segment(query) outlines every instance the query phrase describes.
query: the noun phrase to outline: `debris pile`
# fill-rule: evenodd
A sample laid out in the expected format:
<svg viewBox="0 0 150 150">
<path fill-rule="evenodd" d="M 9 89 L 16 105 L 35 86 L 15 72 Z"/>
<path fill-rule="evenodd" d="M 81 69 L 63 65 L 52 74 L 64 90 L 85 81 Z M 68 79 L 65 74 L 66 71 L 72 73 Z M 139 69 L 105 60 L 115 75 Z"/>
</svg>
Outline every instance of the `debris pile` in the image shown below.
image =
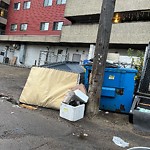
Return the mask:
<svg viewBox="0 0 150 150">
<path fill-rule="evenodd" d="M 69 92 L 68 93 L 67 95 L 61 104 L 60 109 L 60 117 L 61 117 L 70 121 L 76 121 L 83 118 L 84 116 L 85 107 L 85 103 L 89 102 L 88 101 L 88 96 L 85 94 L 86 92 L 83 87 L 83 85 L 78 85 L 79 89 L 73 90 Z M 80 88 L 81 86 L 82 88 Z M 82 91 L 80 90 L 82 89 Z"/>
<path fill-rule="evenodd" d="M 7 101 L 12 103 L 13 104 L 18 104 L 16 100 L 3 93 L 0 93 L 0 98 L 1 98 Z"/>
</svg>

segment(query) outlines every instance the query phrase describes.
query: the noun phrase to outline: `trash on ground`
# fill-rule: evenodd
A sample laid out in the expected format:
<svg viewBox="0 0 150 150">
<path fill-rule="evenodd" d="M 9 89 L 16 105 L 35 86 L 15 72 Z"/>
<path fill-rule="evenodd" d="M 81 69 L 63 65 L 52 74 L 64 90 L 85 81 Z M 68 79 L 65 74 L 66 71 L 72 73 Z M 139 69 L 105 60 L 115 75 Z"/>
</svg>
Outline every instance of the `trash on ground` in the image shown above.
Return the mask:
<svg viewBox="0 0 150 150">
<path fill-rule="evenodd" d="M 62 102 L 65 96 L 69 90 L 77 85 L 79 80 L 80 75 L 76 73 L 69 72 L 52 69 L 47 68 L 33 67 L 30 72 L 28 79 L 20 97 L 20 102 L 23 103 L 31 105 L 41 106 L 43 107 L 50 108 L 58 110 L 60 109 L 61 102 Z"/>
<path fill-rule="evenodd" d="M 139 108 L 139 112 L 150 113 L 150 110 L 148 109 L 137 107 L 138 110 Z"/>
<path fill-rule="evenodd" d="M 12 103 L 13 104 L 17 104 L 16 100 L 15 100 L 7 95 L 6 95 L 2 93 L 0 93 L 0 98 Z"/>
<path fill-rule="evenodd" d="M 13 108 L 20 108 L 20 106 L 18 105 L 12 105 Z"/>
<path fill-rule="evenodd" d="M 109 112 L 105 112 L 105 114 L 109 114 Z"/>
<path fill-rule="evenodd" d="M 11 112 L 11 114 L 14 114 L 14 112 Z"/>
<path fill-rule="evenodd" d="M 5 93 L 0 93 L 0 97 L 9 97 L 4 94 Z"/>
<path fill-rule="evenodd" d="M 24 104 L 20 104 L 20 107 L 25 108 L 31 110 L 37 110 L 38 107 L 33 106 Z"/>
<path fill-rule="evenodd" d="M 73 106 L 77 106 L 81 104 L 82 103 L 87 103 L 88 102 L 88 98 L 90 98 L 80 90 L 78 89 L 77 89 L 73 91 L 69 91 L 66 96 L 64 100 L 63 99 L 63 103 L 65 103 Z"/>
<path fill-rule="evenodd" d="M 88 137 L 88 134 L 84 133 L 83 135 L 86 137 Z"/>
<path fill-rule="evenodd" d="M 127 149 L 128 150 L 150 150 L 150 148 L 148 147 L 135 147 Z"/>
<path fill-rule="evenodd" d="M 126 142 L 119 137 L 113 136 L 113 140 L 112 141 L 117 145 L 123 148 L 128 147 L 129 147 L 129 143 Z"/>
<path fill-rule="evenodd" d="M 74 90 L 76 91 L 69 91 L 67 95 L 61 104 L 60 109 L 60 117 L 61 117 L 70 121 L 76 121 L 83 118 L 84 116 L 85 107 L 85 103 L 89 102 L 88 101 L 89 96 L 88 98 L 88 96 L 78 89 Z"/>
<path fill-rule="evenodd" d="M 82 84 L 80 84 L 76 86 L 71 89 L 73 91 L 77 90 L 77 89 L 81 91 L 85 94 L 87 95 L 87 91 L 84 85 Z"/>
<path fill-rule="evenodd" d="M 83 139 L 89 136 L 87 133 L 79 132 L 81 133 L 72 133 L 73 136 L 76 136 L 82 139 Z"/>
<path fill-rule="evenodd" d="M 68 104 L 66 104 L 62 102 L 60 108 L 60 117 L 61 117 L 70 121 L 76 121 L 83 118 L 84 116 L 85 104 L 82 104 L 78 106 L 72 106 Z"/>
</svg>

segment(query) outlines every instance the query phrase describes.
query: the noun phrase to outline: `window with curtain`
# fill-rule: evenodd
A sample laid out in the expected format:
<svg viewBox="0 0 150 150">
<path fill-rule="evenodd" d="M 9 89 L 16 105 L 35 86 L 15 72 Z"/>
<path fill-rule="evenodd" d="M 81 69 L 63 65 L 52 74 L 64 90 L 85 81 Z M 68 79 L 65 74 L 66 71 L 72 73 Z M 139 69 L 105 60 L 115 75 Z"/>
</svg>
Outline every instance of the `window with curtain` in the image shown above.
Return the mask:
<svg viewBox="0 0 150 150">
<path fill-rule="evenodd" d="M 20 31 L 26 31 L 27 29 L 28 24 L 26 23 L 24 23 L 20 25 Z"/>
<path fill-rule="evenodd" d="M 11 26 L 10 30 L 13 31 L 17 31 L 17 24 L 11 24 Z"/>
<path fill-rule="evenodd" d="M 44 6 L 51 6 L 52 4 L 52 0 L 44 0 Z"/>
<path fill-rule="evenodd" d="M 62 20 L 61 22 L 54 22 L 53 26 L 53 30 L 61 30 L 63 25 L 63 24 Z"/>
<path fill-rule="evenodd" d="M 55 3 L 60 4 L 66 4 L 66 0 L 57 0 L 57 2 Z"/>
<path fill-rule="evenodd" d="M 47 31 L 49 28 L 49 23 L 47 22 L 41 22 L 40 26 L 40 30 L 43 31 Z"/>
<path fill-rule="evenodd" d="M 20 10 L 20 2 L 16 3 L 14 3 L 14 10 Z"/>
<path fill-rule="evenodd" d="M 30 1 L 25 1 L 23 7 L 23 9 L 30 9 L 31 3 Z"/>
</svg>

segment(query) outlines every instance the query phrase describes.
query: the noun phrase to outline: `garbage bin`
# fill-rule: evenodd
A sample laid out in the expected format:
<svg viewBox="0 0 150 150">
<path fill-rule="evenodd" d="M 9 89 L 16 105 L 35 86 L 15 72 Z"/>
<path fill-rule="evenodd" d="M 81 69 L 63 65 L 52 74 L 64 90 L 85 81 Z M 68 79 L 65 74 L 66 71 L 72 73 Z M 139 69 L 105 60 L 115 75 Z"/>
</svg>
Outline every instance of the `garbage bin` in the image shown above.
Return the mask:
<svg viewBox="0 0 150 150">
<path fill-rule="evenodd" d="M 138 70 L 126 68 L 105 68 L 104 78 L 103 83 L 101 94 L 101 99 L 99 107 L 101 109 L 111 111 L 125 113 L 129 113 L 132 105 L 133 100 L 133 96 L 134 92 L 135 82 L 134 78 Z M 89 83 L 89 74 L 92 68 L 91 66 L 86 66 L 85 81 L 85 85 L 88 89 Z"/>
</svg>

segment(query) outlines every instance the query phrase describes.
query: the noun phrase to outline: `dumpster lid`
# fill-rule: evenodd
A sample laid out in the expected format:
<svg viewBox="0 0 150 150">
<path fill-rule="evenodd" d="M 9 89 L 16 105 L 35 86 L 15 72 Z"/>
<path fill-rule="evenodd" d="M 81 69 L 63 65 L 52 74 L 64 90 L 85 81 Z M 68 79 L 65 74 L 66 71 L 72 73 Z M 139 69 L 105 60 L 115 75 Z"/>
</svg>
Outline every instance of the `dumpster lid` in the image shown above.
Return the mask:
<svg viewBox="0 0 150 150">
<path fill-rule="evenodd" d="M 51 68 L 60 70 L 65 71 L 73 72 L 76 73 L 80 73 L 78 74 L 83 73 L 85 72 L 84 68 L 80 65 L 79 64 L 78 62 L 64 61 L 65 62 L 60 62 L 52 63 L 40 66 L 40 67 Z"/>
<path fill-rule="evenodd" d="M 108 61 L 106 61 L 106 68 L 116 68 L 120 67 L 120 66 L 112 63 Z M 84 60 L 83 65 L 84 66 L 92 66 L 93 62 L 93 59 L 89 59 L 91 60 Z"/>
<path fill-rule="evenodd" d="M 139 72 L 135 69 L 131 68 L 105 68 L 105 71 L 120 72 L 127 73 L 136 73 Z"/>
</svg>

